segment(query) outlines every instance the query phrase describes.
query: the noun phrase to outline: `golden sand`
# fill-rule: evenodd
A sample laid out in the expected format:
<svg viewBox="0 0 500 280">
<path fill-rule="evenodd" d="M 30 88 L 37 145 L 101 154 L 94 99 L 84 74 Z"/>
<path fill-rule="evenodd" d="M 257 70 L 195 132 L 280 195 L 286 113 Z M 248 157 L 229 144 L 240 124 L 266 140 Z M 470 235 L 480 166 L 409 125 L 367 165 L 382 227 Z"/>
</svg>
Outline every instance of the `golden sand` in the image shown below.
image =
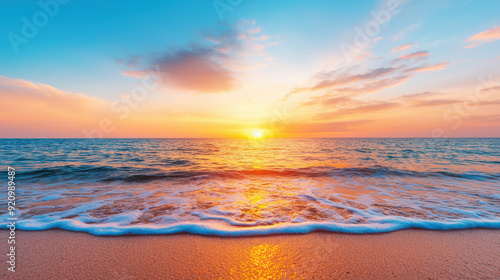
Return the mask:
<svg viewBox="0 0 500 280">
<path fill-rule="evenodd" d="M 7 264 L 2 260 L 4 268 L 0 274 L 0 279 L 288 279 L 496 279 L 500 279 L 500 230 L 481 229 L 447 231 L 405 230 L 390 233 L 357 235 L 319 232 L 302 235 L 283 235 L 227 238 L 184 234 L 170 235 L 128 236 L 107 237 L 57 230 L 31 232 L 17 231 L 17 261 L 15 274 L 7 271 Z M 0 240 L 6 240 L 7 231 L 0 231 Z"/>
</svg>

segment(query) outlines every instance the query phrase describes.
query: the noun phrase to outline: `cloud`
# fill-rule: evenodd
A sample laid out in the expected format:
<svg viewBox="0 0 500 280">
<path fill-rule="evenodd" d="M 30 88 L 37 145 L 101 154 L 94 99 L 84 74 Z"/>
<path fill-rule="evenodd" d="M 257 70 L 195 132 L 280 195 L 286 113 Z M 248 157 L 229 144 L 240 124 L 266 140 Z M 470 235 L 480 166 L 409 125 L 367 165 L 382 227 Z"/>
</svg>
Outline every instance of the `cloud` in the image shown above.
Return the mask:
<svg viewBox="0 0 500 280">
<path fill-rule="evenodd" d="M 322 122 L 314 122 L 292 123 L 285 127 L 283 133 L 286 134 L 300 134 L 298 135 L 307 134 L 314 134 L 329 133 L 342 132 L 353 131 L 353 127 L 361 125 L 369 122 L 365 120 L 357 120 L 355 121 L 344 121 Z"/>
<path fill-rule="evenodd" d="M 1 137 L 46 137 L 49 135 L 52 137 L 74 137 L 82 134 L 81 129 L 86 126 L 96 126 L 95 120 L 105 109 L 107 105 L 105 101 L 87 96 L 83 94 L 78 94 L 60 90 L 48 85 L 0 76 L 0 96 L 2 100 L 2 109 L 0 113 L 0 118 L 3 120 L 0 126 L 2 133 Z"/>
<path fill-rule="evenodd" d="M 470 116 L 468 120 L 472 121 L 470 122 L 483 123 L 491 123 L 491 122 L 495 123 L 500 124 L 500 114 L 495 114 L 497 115 L 482 115 Z M 498 135 L 498 130 L 492 129 L 494 130 L 490 130 L 490 132 L 496 131 L 497 132 L 496 134 Z M 499 127 L 497 126 L 492 126 L 495 127 Z"/>
<path fill-rule="evenodd" d="M 400 99 L 405 100 L 414 100 L 424 98 L 432 97 L 438 95 L 442 95 L 442 93 L 438 92 L 432 92 L 426 91 L 428 92 L 421 92 L 410 94 L 402 95 L 400 98 Z"/>
<path fill-rule="evenodd" d="M 328 111 L 316 113 L 314 116 L 314 120 L 329 120 L 345 116 L 354 117 L 352 116 L 366 114 L 401 106 L 398 102 L 391 101 L 361 100 L 357 100 L 346 96 L 338 97 L 333 94 L 323 94 L 325 95 L 312 97 L 307 101 L 300 104 L 301 107 L 314 106 L 320 106 L 328 109 Z"/>
<path fill-rule="evenodd" d="M 404 38 L 410 32 L 416 29 L 419 25 L 418 23 L 414 23 L 404 28 L 398 33 L 394 36 L 393 36 L 392 40 L 395 42 L 400 40 Z"/>
<path fill-rule="evenodd" d="M 412 72 L 416 73 L 420 72 L 431 71 L 440 71 L 446 69 L 449 64 L 449 62 L 442 62 L 440 63 L 428 66 L 422 66 L 405 69 L 405 72 L 409 73 Z"/>
<path fill-rule="evenodd" d="M 411 47 L 411 44 L 406 44 L 396 47 L 394 47 L 392 51 L 393 53 L 407 49 Z"/>
<path fill-rule="evenodd" d="M 342 117 L 355 117 L 361 115 L 371 114 L 405 106 L 414 107 L 432 107 L 448 105 L 461 102 L 459 100 L 449 99 L 444 99 L 441 97 L 445 94 L 438 92 L 421 92 L 401 96 L 390 100 L 359 100 L 346 96 L 340 96 L 330 93 L 319 96 L 310 97 L 307 101 L 300 103 L 298 107 L 318 106 L 329 111 L 321 111 L 315 114 L 313 120 L 322 121 L 333 120 Z M 495 105 L 499 100 L 494 100 L 489 103 L 479 104 L 482 105 Z"/>
<path fill-rule="evenodd" d="M 115 61 L 119 64 L 123 64 L 128 67 L 139 67 L 141 60 L 144 59 L 144 56 L 131 55 L 126 59 L 116 58 Z"/>
<path fill-rule="evenodd" d="M 378 80 L 370 81 L 367 82 L 358 86 L 346 87 L 342 87 L 331 90 L 332 91 L 341 94 L 345 94 L 350 96 L 366 94 L 380 91 L 386 89 L 392 88 L 404 83 L 411 78 L 411 76 L 405 75 L 398 75 L 400 76 L 395 76 Z"/>
<path fill-rule="evenodd" d="M 497 100 L 492 100 L 479 102 L 479 105 L 482 106 L 500 105 L 500 99 L 495 99 Z"/>
<path fill-rule="evenodd" d="M 197 48 L 193 49 L 180 51 L 173 54 L 166 54 L 152 62 L 159 67 L 156 72 L 165 84 L 171 84 L 178 88 L 199 92 L 210 93 L 225 92 L 235 89 L 237 85 L 236 73 L 227 67 L 216 57 L 221 55 L 212 49 L 204 48 Z"/>
<path fill-rule="evenodd" d="M 344 116 L 353 117 L 359 115 L 371 114 L 378 111 L 383 111 L 394 108 L 400 106 L 400 104 L 395 102 L 385 101 L 358 101 L 356 106 L 349 108 L 342 108 L 333 111 L 323 112 L 316 114 L 314 118 L 320 120 L 326 120 L 335 119 L 341 117 L 346 117 Z"/>
<path fill-rule="evenodd" d="M 447 68 L 450 62 L 442 62 L 437 64 L 431 65 L 422 64 L 417 66 L 411 67 L 405 64 L 397 63 L 396 62 L 412 60 L 413 58 L 416 62 L 423 60 L 429 56 L 429 51 L 418 51 L 407 55 L 403 55 L 392 61 L 392 63 L 385 67 L 381 67 L 365 71 L 364 73 L 357 73 L 360 66 L 338 68 L 338 69 L 327 71 L 322 71 L 315 74 L 307 86 L 298 86 L 294 88 L 279 101 L 285 101 L 291 96 L 302 92 L 324 90 L 330 93 L 335 93 L 339 95 L 347 95 L 351 96 L 360 95 L 376 92 L 386 89 L 392 88 L 404 83 L 410 79 L 417 73 L 427 71 L 439 71 Z"/>
<path fill-rule="evenodd" d="M 418 51 L 406 55 L 402 55 L 395 59 L 395 61 L 404 60 L 408 60 L 412 59 L 421 60 L 421 59 L 426 57 L 430 55 L 431 54 L 427 51 Z"/>
<path fill-rule="evenodd" d="M 307 90 L 312 91 L 331 88 L 335 87 L 374 79 L 391 74 L 397 68 L 388 67 L 386 68 L 379 68 L 371 70 L 362 74 L 343 74 L 339 75 L 334 71 L 327 73 L 319 73 L 315 76 L 323 78 L 322 80 L 316 84 L 310 87 L 299 87 L 292 89 L 292 93 L 296 93 Z"/>
<path fill-rule="evenodd" d="M 437 100 L 428 100 L 418 101 L 416 102 L 411 106 L 416 107 L 428 107 L 441 106 L 448 105 L 460 102 L 461 101 L 455 100 L 451 100 L 439 99 Z"/>
<path fill-rule="evenodd" d="M 445 99 L 439 98 L 445 94 L 438 92 L 422 92 L 416 93 L 400 96 L 402 97 L 395 99 L 403 103 L 407 106 L 414 107 L 432 107 L 448 105 L 460 102 L 459 100 L 449 99 Z M 439 97 L 436 100 L 435 97 Z"/>
<path fill-rule="evenodd" d="M 327 94 L 320 96 L 316 96 L 309 98 L 309 100 L 301 103 L 301 106 L 308 106 L 319 105 L 333 107 L 340 105 L 344 105 L 348 103 L 353 101 L 352 99 L 346 96 L 343 96 L 339 97 L 332 94 Z"/>
<path fill-rule="evenodd" d="M 378 78 L 390 74 L 396 70 L 395 68 L 390 67 L 386 68 L 380 68 L 374 69 L 363 74 L 348 75 L 341 77 L 335 77 L 335 79 L 325 80 L 311 88 L 311 90 L 315 90 L 327 88 L 334 86 L 337 86 L 370 80 Z"/>
<path fill-rule="evenodd" d="M 500 91 L 500 86 L 495 85 L 495 84 L 499 84 L 495 82 L 494 81 L 492 85 L 489 85 L 482 89 L 481 91 L 488 91 L 493 92 Z"/>
<path fill-rule="evenodd" d="M 176 50 L 170 50 L 144 58 L 141 63 L 137 63 L 138 56 L 132 57 L 136 60 L 125 65 L 137 65 L 133 69 L 124 71 L 123 75 L 137 77 L 142 77 L 146 74 L 154 71 L 160 78 L 163 85 L 177 89 L 201 93 L 217 93 L 237 90 L 241 85 L 239 78 L 244 72 L 266 66 L 264 62 L 258 62 L 259 58 L 265 62 L 271 57 L 264 51 L 268 46 L 277 44 L 270 41 L 271 36 L 260 34 L 261 30 L 254 22 L 241 21 L 234 26 L 229 26 L 215 34 L 205 35 L 203 39 L 184 48 Z"/>
<path fill-rule="evenodd" d="M 471 36 L 465 40 L 465 43 L 472 43 L 470 44 L 465 46 L 464 48 L 473 48 L 484 43 L 487 43 L 495 41 L 500 39 L 500 26 L 496 26 L 491 29 L 478 33 L 472 36 Z"/>
</svg>

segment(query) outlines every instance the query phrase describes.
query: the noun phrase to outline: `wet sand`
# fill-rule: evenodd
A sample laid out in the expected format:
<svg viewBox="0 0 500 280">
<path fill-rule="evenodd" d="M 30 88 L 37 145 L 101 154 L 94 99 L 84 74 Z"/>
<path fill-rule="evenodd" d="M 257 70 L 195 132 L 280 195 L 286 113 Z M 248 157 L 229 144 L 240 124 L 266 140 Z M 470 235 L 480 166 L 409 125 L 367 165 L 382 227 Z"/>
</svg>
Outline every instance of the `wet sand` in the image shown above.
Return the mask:
<svg viewBox="0 0 500 280">
<path fill-rule="evenodd" d="M 283 235 L 227 238 L 184 234 L 168 235 L 124 236 L 107 237 L 59 230 L 39 231 L 16 231 L 17 261 L 15 274 L 7 271 L 6 255 L 8 231 L 0 231 L 0 248 L 2 253 L 0 279 L 7 279 L 293 279 L 500 279 L 500 230 L 482 229 L 444 231 L 417 230 L 412 229 L 380 234 L 359 235 L 318 232 L 302 235 Z"/>
</svg>

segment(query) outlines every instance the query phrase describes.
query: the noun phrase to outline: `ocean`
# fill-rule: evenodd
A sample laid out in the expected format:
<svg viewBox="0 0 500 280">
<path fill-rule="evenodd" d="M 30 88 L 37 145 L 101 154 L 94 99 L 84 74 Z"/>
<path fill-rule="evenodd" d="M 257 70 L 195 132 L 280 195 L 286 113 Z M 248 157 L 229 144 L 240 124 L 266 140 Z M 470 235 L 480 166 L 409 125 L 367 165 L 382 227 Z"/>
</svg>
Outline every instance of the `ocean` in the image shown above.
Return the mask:
<svg viewBox="0 0 500 280">
<path fill-rule="evenodd" d="M 103 235 L 192 233 L 206 235 L 231 236 L 262 235 L 285 233 L 305 233 L 317 230 L 350 233 L 368 233 L 385 232 L 408 228 L 420 228 L 440 230 L 471 228 L 500 228 L 500 138 L 431 139 L 362 139 L 0 139 L 0 162 L 4 171 L 3 198 L 0 202 L 0 227 L 8 228 L 7 198 L 8 166 L 15 168 L 17 230 L 45 230 L 54 228 Z"/>
</svg>

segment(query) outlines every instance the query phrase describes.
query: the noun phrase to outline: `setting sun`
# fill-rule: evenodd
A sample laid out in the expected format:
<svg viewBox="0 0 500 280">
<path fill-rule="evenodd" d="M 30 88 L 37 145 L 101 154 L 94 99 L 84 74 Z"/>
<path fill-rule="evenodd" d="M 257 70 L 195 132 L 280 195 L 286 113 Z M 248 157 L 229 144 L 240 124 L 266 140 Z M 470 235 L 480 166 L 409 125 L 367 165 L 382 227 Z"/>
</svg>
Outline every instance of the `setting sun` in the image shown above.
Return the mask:
<svg viewBox="0 0 500 280">
<path fill-rule="evenodd" d="M 253 130 L 252 134 L 253 138 L 263 138 L 264 136 L 264 131 L 260 129 L 257 129 Z"/>
</svg>

